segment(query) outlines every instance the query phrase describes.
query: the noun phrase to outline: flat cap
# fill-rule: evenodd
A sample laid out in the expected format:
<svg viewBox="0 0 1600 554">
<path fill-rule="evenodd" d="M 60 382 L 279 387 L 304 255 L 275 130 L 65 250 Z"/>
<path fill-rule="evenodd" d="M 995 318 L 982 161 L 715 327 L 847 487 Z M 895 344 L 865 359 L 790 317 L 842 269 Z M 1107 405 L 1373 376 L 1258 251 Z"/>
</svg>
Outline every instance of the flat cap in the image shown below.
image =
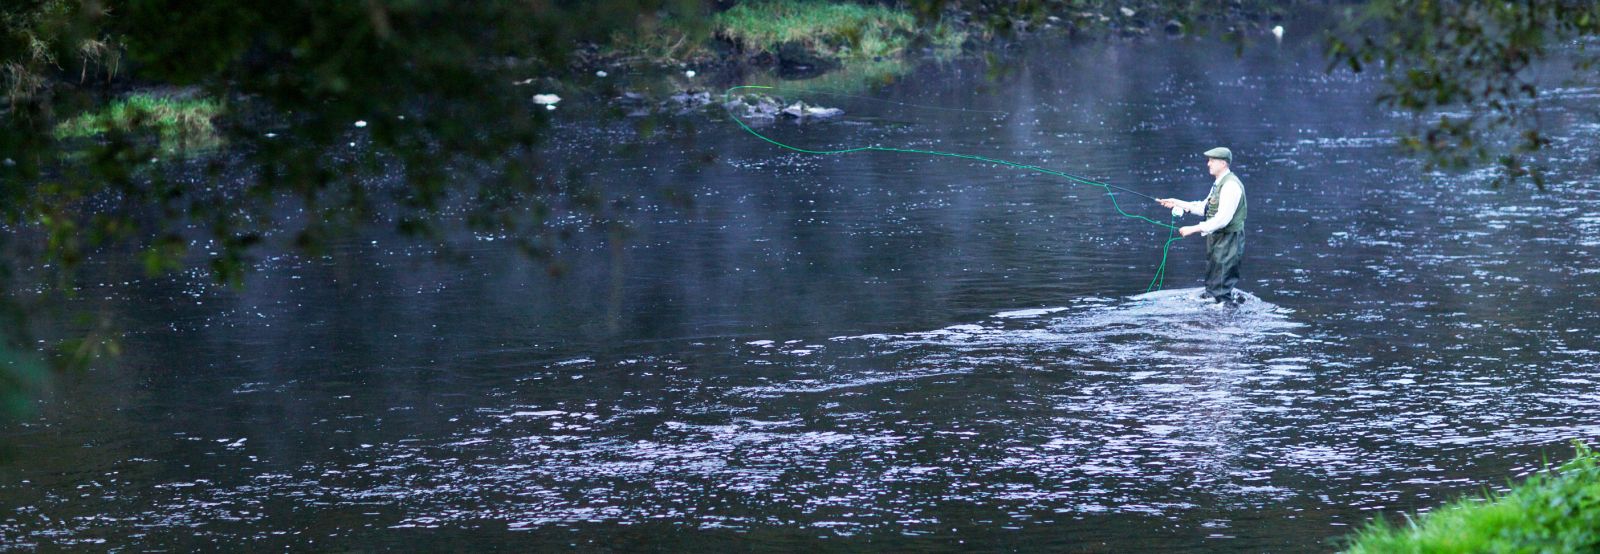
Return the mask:
<svg viewBox="0 0 1600 554">
<path fill-rule="evenodd" d="M 1222 147 L 1216 147 L 1204 152 L 1205 157 L 1221 159 L 1231 162 L 1232 156 L 1231 152 L 1228 148 Z"/>
</svg>

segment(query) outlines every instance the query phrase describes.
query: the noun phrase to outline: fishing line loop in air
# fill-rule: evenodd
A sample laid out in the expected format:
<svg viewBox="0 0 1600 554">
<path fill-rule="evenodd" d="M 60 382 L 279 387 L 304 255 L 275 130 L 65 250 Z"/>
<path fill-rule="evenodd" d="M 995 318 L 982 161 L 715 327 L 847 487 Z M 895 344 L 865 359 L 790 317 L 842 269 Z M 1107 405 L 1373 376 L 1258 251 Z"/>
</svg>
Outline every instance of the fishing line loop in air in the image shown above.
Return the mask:
<svg viewBox="0 0 1600 554">
<path fill-rule="evenodd" d="M 829 150 L 817 150 L 802 148 L 773 139 L 753 129 L 730 110 L 728 116 L 746 132 L 764 141 L 784 149 L 801 153 L 819 155 L 839 155 L 860 152 L 881 152 L 925 155 L 970 160 L 1036 172 L 1065 179 L 1072 183 L 1102 188 L 1110 199 L 1113 207 L 1120 215 L 1145 222 L 1169 230 L 1168 237 L 1163 246 L 1161 261 L 1146 292 L 1158 290 L 1164 285 L 1165 272 L 1171 244 L 1180 238 L 1172 236 L 1177 229 L 1175 215 L 1172 223 L 1164 223 L 1145 216 L 1129 213 L 1120 206 L 1113 189 L 1153 200 L 1157 198 L 1130 189 L 1043 167 L 982 156 L 932 150 L 878 146 L 866 146 Z M 735 91 L 745 89 L 776 90 L 777 87 L 762 85 L 738 85 L 724 91 L 723 104 L 726 108 Z"/>
</svg>

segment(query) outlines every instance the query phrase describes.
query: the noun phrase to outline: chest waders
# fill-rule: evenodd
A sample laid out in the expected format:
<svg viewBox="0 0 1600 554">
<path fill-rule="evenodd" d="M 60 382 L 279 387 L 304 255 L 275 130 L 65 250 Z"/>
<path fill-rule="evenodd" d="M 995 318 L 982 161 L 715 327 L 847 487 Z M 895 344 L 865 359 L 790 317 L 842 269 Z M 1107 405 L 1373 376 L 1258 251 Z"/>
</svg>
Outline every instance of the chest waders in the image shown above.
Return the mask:
<svg viewBox="0 0 1600 554">
<path fill-rule="evenodd" d="M 1217 214 L 1222 185 L 1230 181 L 1239 184 L 1241 194 L 1239 203 L 1229 223 L 1206 237 L 1207 266 L 1202 297 L 1214 299 L 1219 302 L 1242 302 L 1243 298 L 1234 296 L 1234 288 L 1240 278 L 1240 269 L 1245 245 L 1244 224 L 1247 214 L 1247 201 L 1242 183 L 1230 172 L 1213 186 L 1206 200 L 1205 218 L 1209 219 Z"/>
</svg>

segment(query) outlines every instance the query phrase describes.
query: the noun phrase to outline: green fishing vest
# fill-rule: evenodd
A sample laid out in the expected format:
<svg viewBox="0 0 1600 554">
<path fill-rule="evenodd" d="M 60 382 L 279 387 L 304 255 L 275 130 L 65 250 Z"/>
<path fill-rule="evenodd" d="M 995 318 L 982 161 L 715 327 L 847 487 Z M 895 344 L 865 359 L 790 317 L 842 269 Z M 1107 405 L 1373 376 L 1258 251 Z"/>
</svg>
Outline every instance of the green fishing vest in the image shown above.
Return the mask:
<svg viewBox="0 0 1600 554">
<path fill-rule="evenodd" d="M 1239 204 L 1230 222 L 1217 232 L 1239 232 L 1244 228 L 1244 224 L 1247 214 L 1247 200 L 1242 183 L 1231 172 L 1214 184 L 1206 199 L 1205 218 L 1208 219 L 1216 215 L 1219 203 L 1221 186 L 1230 180 L 1239 184 L 1241 193 Z"/>
</svg>

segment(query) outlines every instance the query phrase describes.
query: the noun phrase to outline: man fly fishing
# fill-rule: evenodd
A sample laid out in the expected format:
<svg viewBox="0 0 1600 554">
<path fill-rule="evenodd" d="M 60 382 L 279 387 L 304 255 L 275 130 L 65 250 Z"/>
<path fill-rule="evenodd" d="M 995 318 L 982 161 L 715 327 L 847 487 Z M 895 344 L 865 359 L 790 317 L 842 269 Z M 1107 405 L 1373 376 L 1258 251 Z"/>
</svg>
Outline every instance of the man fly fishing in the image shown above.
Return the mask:
<svg viewBox="0 0 1600 554">
<path fill-rule="evenodd" d="M 1210 174 L 1216 178 L 1205 200 L 1188 202 L 1171 198 L 1157 199 L 1158 204 L 1173 210 L 1175 217 L 1182 211 L 1203 215 L 1206 219 L 1196 225 L 1181 227 L 1178 231 L 1184 237 L 1199 233 L 1206 238 L 1207 266 L 1202 297 L 1221 303 L 1236 305 L 1244 302 L 1244 296 L 1233 289 L 1239 280 L 1244 244 L 1244 224 L 1247 214 L 1247 200 L 1242 182 L 1230 170 L 1231 150 L 1219 146 L 1204 152 Z"/>
</svg>

